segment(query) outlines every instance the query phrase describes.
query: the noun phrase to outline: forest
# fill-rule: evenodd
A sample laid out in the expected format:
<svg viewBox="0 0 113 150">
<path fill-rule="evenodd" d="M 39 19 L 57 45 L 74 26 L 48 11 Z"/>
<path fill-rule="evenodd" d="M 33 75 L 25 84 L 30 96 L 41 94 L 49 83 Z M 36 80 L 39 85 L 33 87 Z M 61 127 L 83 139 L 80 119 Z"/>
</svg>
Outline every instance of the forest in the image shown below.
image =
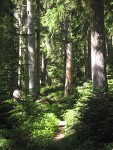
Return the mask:
<svg viewBox="0 0 113 150">
<path fill-rule="evenodd" d="M 113 150 L 113 1 L 111 0 L 0 0 L 0 150 Z"/>
</svg>

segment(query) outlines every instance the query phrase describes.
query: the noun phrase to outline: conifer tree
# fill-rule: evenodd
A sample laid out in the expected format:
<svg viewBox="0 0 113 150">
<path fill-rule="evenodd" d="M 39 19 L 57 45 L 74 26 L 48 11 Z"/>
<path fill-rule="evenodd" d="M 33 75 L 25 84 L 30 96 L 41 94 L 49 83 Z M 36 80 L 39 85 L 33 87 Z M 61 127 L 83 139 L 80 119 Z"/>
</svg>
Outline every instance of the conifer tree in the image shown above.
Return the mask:
<svg viewBox="0 0 113 150">
<path fill-rule="evenodd" d="M 105 54 L 106 56 L 105 47 L 105 42 L 104 25 L 104 1 L 102 0 L 92 0 L 91 3 L 92 11 L 92 15 L 91 36 L 91 47 L 92 69 L 92 73 L 93 89 L 94 92 L 103 92 L 107 91 L 107 87 L 106 70 L 106 61 Z"/>
</svg>

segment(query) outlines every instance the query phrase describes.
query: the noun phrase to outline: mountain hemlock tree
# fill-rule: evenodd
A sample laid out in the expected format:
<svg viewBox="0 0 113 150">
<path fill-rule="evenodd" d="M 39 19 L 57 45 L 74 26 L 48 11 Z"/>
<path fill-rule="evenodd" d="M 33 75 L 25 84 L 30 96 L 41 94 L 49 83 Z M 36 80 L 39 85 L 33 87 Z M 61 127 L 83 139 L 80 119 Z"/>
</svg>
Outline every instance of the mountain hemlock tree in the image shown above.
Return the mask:
<svg viewBox="0 0 113 150">
<path fill-rule="evenodd" d="M 107 38 L 106 41 L 106 45 L 108 58 L 108 64 L 112 66 L 113 64 L 113 50 L 112 46 L 113 44 L 113 36 L 111 36 Z"/>
<path fill-rule="evenodd" d="M 34 23 L 33 19 L 34 21 L 33 10 L 33 4 L 32 0 L 27 0 L 27 27 L 28 31 L 27 29 L 28 39 L 28 62 L 29 78 L 29 93 L 32 97 L 34 99 L 36 95 L 35 94 L 35 49 L 34 34 Z"/>
<path fill-rule="evenodd" d="M 65 48 L 64 55 L 64 59 L 65 75 L 65 83 L 64 96 L 66 96 L 70 95 L 72 86 L 72 50 L 71 35 L 71 29 L 70 25 L 71 15 L 69 15 L 67 19 L 67 16 L 64 22 L 64 33 L 65 31 L 64 36 L 64 50 Z"/>
<path fill-rule="evenodd" d="M 90 37 L 91 33 L 90 28 L 88 31 L 88 79 L 92 80 L 91 79 L 91 35 Z"/>
<path fill-rule="evenodd" d="M 24 18 L 25 20 L 23 13 L 24 15 L 25 9 L 23 9 L 23 4 L 24 6 L 23 2 L 23 0 L 21 5 L 17 7 L 18 9 L 17 14 L 18 12 L 18 16 L 17 20 L 18 18 L 19 32 L 19 60 L 18 75 L 18 86 L 20 86 L 21 88 L 23 81 L 23 74 L 25 74 L 21 71 L 23 71 L 24 58 L 23 57 L 24 53 L 24 49 L 25 45 L 23 36 L 24 32 L 23 30 L 25 23 L 24 25 L 25 21 Z"/>
<path fill-rule="evenodd" d="M 71 91 L 72 81 L 72 43 L 67 43 L 66 52 L 66 70 L 65 83 L 65 87 L 64 96 L 68 96 L 69 95 Z"/>
<path fill-rule="evenodd" d="M 19 81 L 18 85 L 23 88 L 25 88 L 25 93 L 28 93 L 28 82 L 29 84 L 28 80 L 29 76 L 28 78 L 28 57 L 27 42 L 27 28 L 26 23 L 27 17 L 26 6 L 27 8 L 26 4 L 26 0 L 23 0 L 22 2 L 22 6 L 19 8 L 21 8 L 20 11 L 20 41 L 19 46 L 20 44 L 19 55 L 20 59 L 19 57 L 20 72 L 20 79 L 17 81 Z"/>
<path fill-rule="evenodd" d="M 104 23 L 104 4 L 103 0 L 93 0 L 91 1 L 92 11 L 92 16 L 91 33 L 91 53 L 92 63 L 92 73 L 93 91 L 95 93 L 99 93 L 107 91 L 108 89 L 107 85 L 106 70 L 105 52 L 105 46 Z"/>
<path fill-rule="evenodd" d="M 37 53 L 36 64 L 37 62 L 36 69 L 36 77 L 37 81 L 35 82 L 37 83 L 36 86 L 37 91 L 36 89 L 37 93 L 36 97 L 37 99 L 40 94 L 40 0 L 36 0 L 37 10 Z"/>
<path fill-rule="evenodd" d="M 87 52 L 86 41 L 84 41 L 84 62 L 85 66 L 84 71 L 84 76 L 87 77 L 88 71 L 88 67 L 87 65 L 88 61 L 87 63 L 88 59 Z"/>
<path fill-rule="evenodd" d="M 47 59 L 44 53 L 42 53 L 41 56 L 41 85 L 46 85 L 47 81 L 46 82 L 47 76 Z"/>
</svg>

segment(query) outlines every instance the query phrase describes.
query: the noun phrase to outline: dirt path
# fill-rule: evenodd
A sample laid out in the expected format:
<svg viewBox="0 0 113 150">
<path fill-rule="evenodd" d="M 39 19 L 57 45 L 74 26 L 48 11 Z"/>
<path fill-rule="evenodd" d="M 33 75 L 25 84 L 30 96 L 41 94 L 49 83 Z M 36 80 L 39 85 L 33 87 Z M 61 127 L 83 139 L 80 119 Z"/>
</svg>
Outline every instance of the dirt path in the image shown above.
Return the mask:
<svg viewBox="0 0 113 150">
<path fill-rule="evenodd" d="M 65 144 L 66 143 L 62 140 L 65 138 L 65 134 L 64 136 L 63 132 L 65 128 L 65 124 L 66 125 L 65 121 L 61 121 L 60 120 L 59 125 L 57 132 L 55 134 L 54 140 L 57 144 L 58 146 L 57 150 L 67 150 Z"/>
<path fill-rule="evenodd" d="M 63 133 L 64 127 L 59 127 L 55 135 L 54 140 L 54 141 L 58 141 L 63 139 L 65 137 Z"/>
</svg>

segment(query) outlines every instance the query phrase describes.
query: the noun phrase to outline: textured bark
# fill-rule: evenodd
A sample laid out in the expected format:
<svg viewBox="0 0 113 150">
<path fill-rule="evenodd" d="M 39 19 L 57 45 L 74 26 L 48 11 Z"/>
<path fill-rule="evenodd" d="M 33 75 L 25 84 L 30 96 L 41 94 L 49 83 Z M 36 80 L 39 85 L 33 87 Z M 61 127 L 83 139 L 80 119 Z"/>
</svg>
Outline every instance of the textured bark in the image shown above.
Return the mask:
<svg viewBox="0 0 113 150">
<path fill-rule="evenodd" d="M 64 67 L 65 73 L 64 71 L 65 75 L 65 83 L 64 96 L 68 96 L 71 92 L 72 86 L 72 43 L 70 42 L 71 36 L 71 30 L 69 28 L 69 18 L 66 18 L 63 25 L 65 26 L 63 26 L 64 30 L 64 40 L 63 38 L 64 42 Z"/>
<path fill-rule="evenodd" d="M 72 44 L 70 43 L 68 43 L 66 49 L 66 71 L 65 84 L 65 90 L 64 95 L 67 96 L 69 95 L 71 91 L 72 81 Z"/>
<path fill-rule="evenodd" d="M 85 66 L 84 75 L 86 78 L 88 73 L 87 61 L 88 57 L 87 58 L 87 54 L 86 41 L 84 44 L 84 62 Z"/>
<path fill-rule="evenodd" d="M 26 4 L 26 0 L 23 0 L 22 3 L 23 4 L 19 7 L 18 12 L 18 18 L 17 18 L 19 22 L 20 37 L 19 38 L 19 61 L 18 76 L 18 86 L 24 88 L 25 88 L 25 92 L 28 87 L 28 68 L 27 70 L 28 66 L 27 51 L 27 32 L 26 21 L 27 17 Z"/>
<path fill-rule="evenodd" d="M 37 52 L 36 65 L 37 63 L 36 68 L 36 89 L 37 93 L 36 97 L 37 99 L 40 94 L 40 0 L 38 0 L 36 1 L 37 5 Z"/>
<path fill-rule="evenodd" d="M 89 29 L 88 34 L 88 79 L 91 79 L 91 37 L 90 34 L 91 36 L 91 31 Z"/>
<path fill-rule="evenodd" d="M 41 85 L 46 85 L 47 84 L 47 80 L 46 82 L 47 78 L 47 60 L 44 53 L 43 55 L 42 53 L 42 57 L 41 70 Z"/>
<path fill-rule="evenodd" d="M 92 74 L 93 88 L 94 92 L 100 92 L 107 91 L 107 87 L 106 70 L 105 53 L 105 45 L 104 28 L 104 4 L 103 0 L 92 0 L 92 18 L 91 35 L 91 50 L 92 66 Z"/>
<path fill-rule="evenodd" d="M 107 51 L 108 61 L 109 65 L 113 66 L 113 48 L 112 47 L 113 37 L 111 36 L 112 37 L 108 37 L 106 40 L 106 45 Z"/>
<path fill-rule="evenodd" d="M 66 78 L 65 80 L 66 70 L 66 51 L 68 39 L 68 28 L 69 24 L 68 23 L 68 19 L 66 18 L 63 25 L 63 34 L 64 48 L 64 59 L 63 57 L 64 61 L 64 73 L 63 77 L 64 75 L 64 80 L 63 81 L 65 85 Z"/>
<path fill-rule="evenodd" d="M 28 31 L 27 30 L 28 38 L 28 63 L 29 67 L 28 65 L 29 75 L 29 93 L 33 98 L 34 100 L 35 94 L 35 49 L 34 34 L 34 24 L 33 19 L 34 21 L 33 16 L 33 4 L 32 0 L 27 0 L 27 17 L 28 29 L 27 27 Z"/>
</svg>

